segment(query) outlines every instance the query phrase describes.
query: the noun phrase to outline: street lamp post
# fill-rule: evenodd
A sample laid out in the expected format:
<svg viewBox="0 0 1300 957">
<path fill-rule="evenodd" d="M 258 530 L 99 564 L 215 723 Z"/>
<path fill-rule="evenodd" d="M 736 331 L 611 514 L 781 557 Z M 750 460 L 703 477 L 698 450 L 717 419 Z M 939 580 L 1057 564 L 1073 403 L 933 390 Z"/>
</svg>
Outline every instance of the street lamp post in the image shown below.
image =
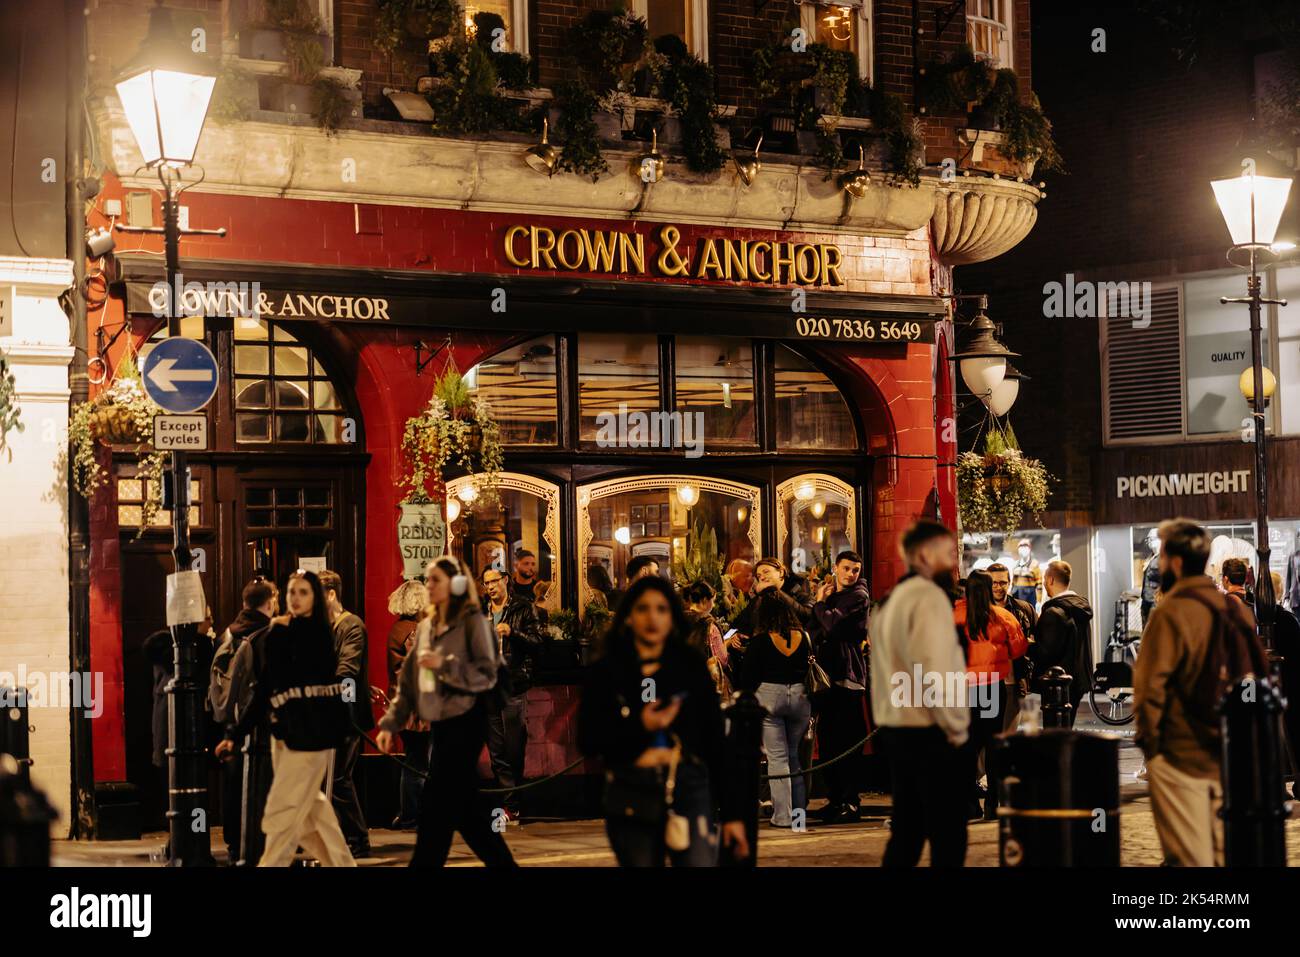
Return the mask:
<svg viewBox="0 0 1300 957">
<path fill-rule="evenodd" d="M 163 188 L 163 212 L 169 336 L 180 335 L 181 312 L 177 299 L 180 228 L 177 196 L 178 168 L 192 164 L 215 84 L 215 77 L 207 65 L 175 31 L 171 17 L 160 1 L 151 12 L 148 36 L 137 54 L 122 71 L 115 85 L 129 124 L 148 169 L 156 169 Z M 212 862 L 208 825 L 207 777 L 197 627 L 195 622 L 172 625 L 174 675 L 166 690 L 169 697 L 168 796 L 169 866 L 209 866 Z M 189 572 L 193 559 L 189 544 L 188 513 L 189 481 L 185 451 L 172 451 L 172 510 L 176 572 Z"/>
<path fill-rule="evenodd" d="M 1270 551 L 1268 524 L 1268 479 L 1265 411 L 1267 405 L 1262 348 L 1262 304 L 1286 305 L 1286 300 L 1264 298 L 1258 267 L 1258 254 L 1271 249 L 1292 184 L 1289 178 L 1258 175 L 1255 160 L 1249 158 L 1242 161 L 1242 175 L 1212 182 L 1212 187 L 1233 241 L 1229 256 L 1238 251 L 1248 252 L 1247 297 L 1221 297 L 1221 304 L 1246 303 L 1249 309 L 1252 356 L 1250 396 L 1254 434 L 1256 529 L 1257 542 L 1256 609 L 1261 641 L 1271 652 L 1274 612 L 1276 602 L 1270 572 Z"/>
</svg>

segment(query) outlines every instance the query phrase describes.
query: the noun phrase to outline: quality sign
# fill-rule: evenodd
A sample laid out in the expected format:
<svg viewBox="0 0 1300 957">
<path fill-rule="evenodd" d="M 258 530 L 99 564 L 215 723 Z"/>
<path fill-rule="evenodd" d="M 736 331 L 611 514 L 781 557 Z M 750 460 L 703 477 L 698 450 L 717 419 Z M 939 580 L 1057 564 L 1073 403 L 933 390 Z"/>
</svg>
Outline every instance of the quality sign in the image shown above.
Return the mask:
<svg viewBox="0 0 1300 957">
<path fill-rule="evenodd" d="M 217 363 L 212 353 L 201 342 L 183 337 L 172 337 L 158 342 L 150 351 L 141 370 L 146 394 L 166 412 L 177 414 L 193 413 L 205 407 L 213 398 L 218 384 Z"/>
</svg>

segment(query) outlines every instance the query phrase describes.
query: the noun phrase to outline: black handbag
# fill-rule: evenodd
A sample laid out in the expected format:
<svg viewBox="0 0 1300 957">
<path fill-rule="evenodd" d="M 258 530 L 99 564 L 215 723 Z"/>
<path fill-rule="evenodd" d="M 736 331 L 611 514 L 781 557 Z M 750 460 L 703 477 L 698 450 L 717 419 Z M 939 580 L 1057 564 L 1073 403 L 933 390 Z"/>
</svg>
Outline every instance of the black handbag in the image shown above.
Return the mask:
<svg viewBox="0 0 1300 957">
<path fill-rule="evenodd" d="M 662 768 L 637 768 L 633 767 L 607 771 L 604 798 L 604 808 L 606 817 L 612 820 L 623 820 L 649 824 L 664 824 L 668 810 L 666 787 L 666 777 Z"/>
</svg>

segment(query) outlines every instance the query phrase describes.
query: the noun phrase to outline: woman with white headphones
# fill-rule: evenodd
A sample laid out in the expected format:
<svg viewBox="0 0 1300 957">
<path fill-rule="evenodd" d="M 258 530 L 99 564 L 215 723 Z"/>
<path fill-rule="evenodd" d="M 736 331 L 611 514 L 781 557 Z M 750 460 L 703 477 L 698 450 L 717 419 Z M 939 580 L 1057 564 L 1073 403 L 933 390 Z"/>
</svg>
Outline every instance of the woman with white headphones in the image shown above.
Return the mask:
<svg viewBox="0 0 1300 957">
<path fill-rule="evenodd" d="M 500 832 L 493 827 L 493 815 L 478 791 L 477 761 L 486 742 L 487 716 L 482 696 L 495 688 L 500 662 L 490 623 L 483 615 L 473 582 L 454 555 L 437 559 L 426 568 L 426 583 L 430 604 L 429 613 L 416 630 L 413 653 L 407 655 L 398 677 L 398 691 L 381 723 L 376 743 L 389 754 L 395 737 L 413 713 L 431 724 L 432 742 L 430 770 L 421 796 L 416 846 L 410 866 L 444 866 L 456 831 L 486 866 L 515 867 L 514 859 Z"/>
</svg>

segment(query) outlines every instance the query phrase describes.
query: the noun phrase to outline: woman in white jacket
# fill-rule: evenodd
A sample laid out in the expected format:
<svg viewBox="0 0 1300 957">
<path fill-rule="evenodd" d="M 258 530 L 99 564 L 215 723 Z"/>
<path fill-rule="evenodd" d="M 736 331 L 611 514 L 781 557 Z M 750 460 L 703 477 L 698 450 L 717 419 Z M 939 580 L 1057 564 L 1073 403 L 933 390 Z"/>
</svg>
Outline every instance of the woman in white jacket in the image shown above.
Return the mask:
<svg viewBox="0 0 1300 957">
<path fill-rule="evenodd" d="M 398 691 L 381 723 L 377 743 L 386 754 L 391 751 L 394 738 L 413 713 L 431 724 L 432 743 L 430 768 L 420 803 L 417 842 L 410 866 L 444 866 L 456 831 L 488 867 L 515 867 L 515 862 L 478 790 L 477 763 L 486 741 L 487 719 L 482 695 L 495 689 L 500 661 L 490 625 L 482 614 L 473 581 L 454 556 L 443 556 L 429 565 L 425 575 L 431 610 L 417 628 L 413 651 L 406 657 L 398 678 Z"/>
</svg>

